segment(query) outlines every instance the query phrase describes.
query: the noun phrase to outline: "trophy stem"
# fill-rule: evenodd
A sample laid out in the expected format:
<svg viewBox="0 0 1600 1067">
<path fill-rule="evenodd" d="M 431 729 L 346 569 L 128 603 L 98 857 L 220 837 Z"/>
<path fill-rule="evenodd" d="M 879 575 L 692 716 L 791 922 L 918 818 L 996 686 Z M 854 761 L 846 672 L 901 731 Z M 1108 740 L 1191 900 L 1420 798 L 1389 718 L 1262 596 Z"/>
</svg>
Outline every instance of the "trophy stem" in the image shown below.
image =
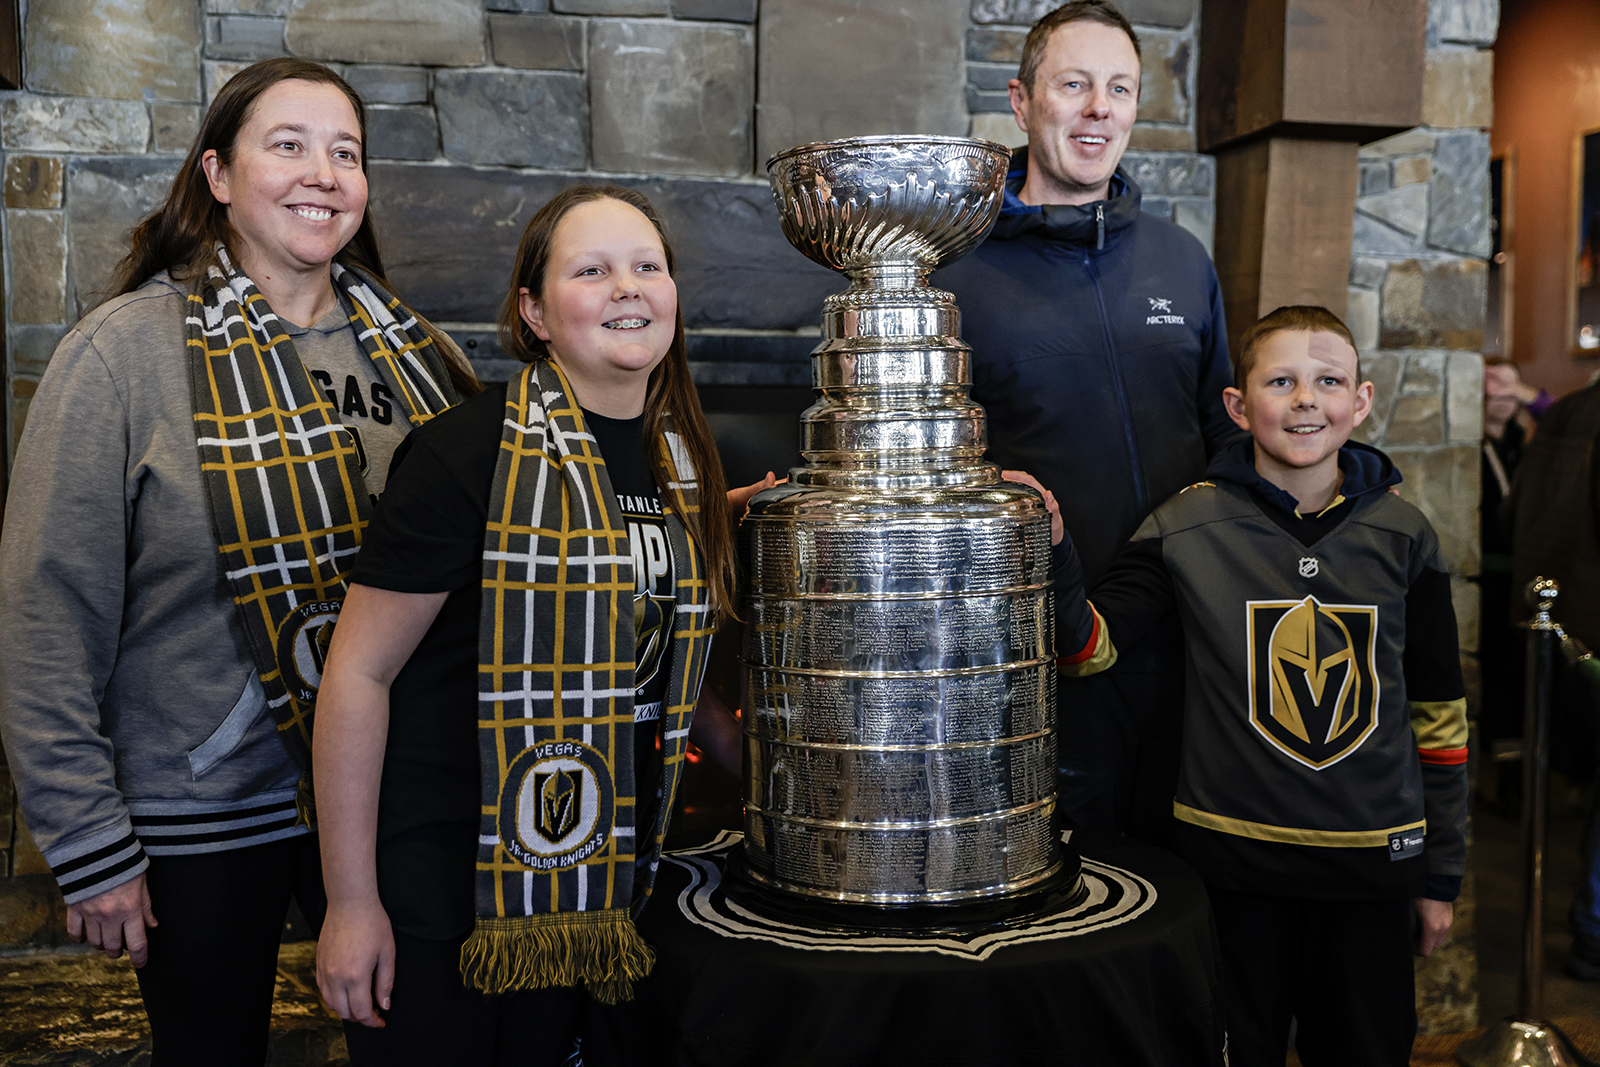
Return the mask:
<svg viewBox="0 0 1600 1067">
<path fill-rule="evenodd" d="M 919 288 L 929 286 L 928 278 L 932 268 L 928 264 L 912 261 L 911 262 L 871 263 L 852 268 L 845 272 L 851 283 L 850 290 L 889 290 Z"/>
</svg>

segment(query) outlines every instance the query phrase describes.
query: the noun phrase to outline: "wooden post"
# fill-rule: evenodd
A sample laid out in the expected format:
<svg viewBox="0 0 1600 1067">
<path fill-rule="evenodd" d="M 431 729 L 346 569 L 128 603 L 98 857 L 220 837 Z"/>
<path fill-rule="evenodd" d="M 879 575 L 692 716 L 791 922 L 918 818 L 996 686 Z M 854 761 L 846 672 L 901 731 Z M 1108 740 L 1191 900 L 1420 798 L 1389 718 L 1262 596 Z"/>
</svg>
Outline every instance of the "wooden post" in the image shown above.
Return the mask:
<svg viewBox="0 0 1600 1067">
<path fill-rule="evenodd" d="M 1262 314 L 1288 303 L 1319 303 L 1342 316 L 1345 312 L 1360 145 L 1420 124 L 1427 0 L 1202 0 L 1197 126 L 1198 147 L 1217 156 L 1215 261 L 1223 290 L 1232 349 L 1241 331 Z"/>
</svg>

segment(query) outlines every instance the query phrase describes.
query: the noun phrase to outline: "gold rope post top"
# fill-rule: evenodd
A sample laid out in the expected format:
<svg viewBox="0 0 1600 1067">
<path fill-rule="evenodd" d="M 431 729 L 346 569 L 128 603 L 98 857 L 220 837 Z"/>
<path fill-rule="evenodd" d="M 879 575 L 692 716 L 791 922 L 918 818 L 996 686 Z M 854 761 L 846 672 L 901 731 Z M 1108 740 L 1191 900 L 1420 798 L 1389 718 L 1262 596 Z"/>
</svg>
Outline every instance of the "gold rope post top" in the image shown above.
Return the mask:
<svg viewBox="0 0 1600 1067">
<path fill-rule="evenodd" d="M 561 912 L 528 917 L 479 917 L 461 952 L 461 971 L 467 984 L 489 995 L 521 990 L 584 985 L 597 1002 L 612 1005 L 633 999 L 633 982 L 648 976 L 656 958 L 635 927 L 626 908 L 589 912 Z"/>
</svg>

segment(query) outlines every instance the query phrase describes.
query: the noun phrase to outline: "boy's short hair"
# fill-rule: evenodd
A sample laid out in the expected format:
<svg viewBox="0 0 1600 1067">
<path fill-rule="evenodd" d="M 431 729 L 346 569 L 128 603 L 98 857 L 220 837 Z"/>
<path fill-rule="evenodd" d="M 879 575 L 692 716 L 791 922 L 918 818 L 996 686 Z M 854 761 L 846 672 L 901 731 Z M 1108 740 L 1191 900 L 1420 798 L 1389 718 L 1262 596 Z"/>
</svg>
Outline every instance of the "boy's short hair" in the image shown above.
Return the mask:
<svg viewBox="0 0 1600 1067">
<path fill-rule="evenodd" d="M 1334 333 L 1356 350 L 1354 338 L 1347 326 L 1335 315 L 1324 307 L 1308 305 L 1282 306 L 1264 316 L 1247 328 L 1241 339 L 1234 369 L 1234 386 L 1242 392 L 1246 389 L 1249 375 L 1254 365 L 1256 353 L 1262 343 L 1273 334 L 1288 331 L 1313 331 Z M 1361 378 L 1358 352 L 1357 367 L 1357 379 Z"/>
<path fill-rule="evenodd" d="M 1129 21 L 1115 5 L 1107 0 L 1074 0 L 1041 17 L 1032 27 L 1026 37 L 1019 66 L 1018 78 L 1028 92 L 1032 93 L 1034 80 L 1050 37 L 1055 29 L 1076 21 L 1092 21 L 1120 29 L 1128 35 L 1138 58 L 1143 61 L 1138 37 Z"/>
</svg>

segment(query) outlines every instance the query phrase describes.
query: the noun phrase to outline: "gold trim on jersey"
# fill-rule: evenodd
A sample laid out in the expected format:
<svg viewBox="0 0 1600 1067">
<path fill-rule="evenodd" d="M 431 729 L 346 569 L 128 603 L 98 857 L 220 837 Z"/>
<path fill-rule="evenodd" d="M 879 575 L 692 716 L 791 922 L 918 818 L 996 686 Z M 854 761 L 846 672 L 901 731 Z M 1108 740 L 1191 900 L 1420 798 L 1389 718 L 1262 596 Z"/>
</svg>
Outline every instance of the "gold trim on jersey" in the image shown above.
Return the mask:
<svg viewBox="0 0 1600 1067">
<path fill-rule="evenodd" d="M 1449 750 L 1465 748 L 1468 744 L 1469 734 L 1465 698 L 1447 701 L 1410 701 L 1411 726 L 1419 748 Z"/>
<path fill-rule="evenodd" d="M 1412 830 L 1425 830 L 1425 820 L 1388 828 L 1362 831 L 1331 831 L 1277 826 L 1222 816 L 1196 809 L 1174 800 L 1173 806 L 1174 816 L 1178 819 L 1207 829 L 1253 839 L 1283 843 L 1338 848 L 1389 847 L 1391 835 Z"/>
</svg>

